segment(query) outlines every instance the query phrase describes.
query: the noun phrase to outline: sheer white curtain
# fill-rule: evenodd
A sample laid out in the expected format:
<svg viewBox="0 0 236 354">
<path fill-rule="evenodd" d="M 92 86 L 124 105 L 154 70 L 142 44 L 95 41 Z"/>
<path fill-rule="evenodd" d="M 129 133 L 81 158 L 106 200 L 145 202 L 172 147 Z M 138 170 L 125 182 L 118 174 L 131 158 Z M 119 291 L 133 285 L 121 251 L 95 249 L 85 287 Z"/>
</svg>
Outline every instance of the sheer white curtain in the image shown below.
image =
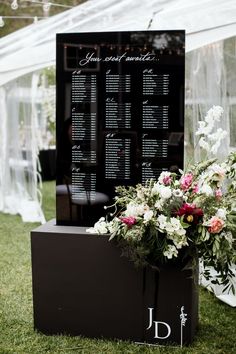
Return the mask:
<svg viewBox="0 0 236 354">
<path fill-rule="evenodd" d="M 20 214 L 23 221 L 38 222 L 43 222 L 45 221 L 41 207 L 40 176 L 38 172 L 38 138 L 39 130 L 37 106 L 37 92 L 39 73 L 34 73 L 20 78 L 0 87 L 0 110 L 1 114 L 0 125 L 0 137 L 1 139 L 0 150 L 0 211 L 12 214 Z"/>
<path fill-rule="evenodd" d="M 187 54 L 186 67 L 186 130 L 185 132 L 186 140 L 185 163 L 187 163 L 190 157 L 196 162 L 201 160 L 202 157 L 200 149 L 197 143 L 199 138 L 194 135 L 199 126 L 198 121 L 203 119 L 209 109 L 214 105 L 218 105 L 223 107 L 224 111 L 221 121 L 217 123 L 216 128 L 221 128 L 229 133 L 230 130 L 229 123 L 229 113 L 230 109 L 229 104 L 229 99 L 227 91 L 227 81 L 226 68 L 224 56 L 224 41 L 220 41 L 215 43 L 205 46 Z M 230 141 L 230 134 L 228 134 L 218 151 L 217 156 L 219 159 L 223 159 L 229 153 Z"/>
</svg>

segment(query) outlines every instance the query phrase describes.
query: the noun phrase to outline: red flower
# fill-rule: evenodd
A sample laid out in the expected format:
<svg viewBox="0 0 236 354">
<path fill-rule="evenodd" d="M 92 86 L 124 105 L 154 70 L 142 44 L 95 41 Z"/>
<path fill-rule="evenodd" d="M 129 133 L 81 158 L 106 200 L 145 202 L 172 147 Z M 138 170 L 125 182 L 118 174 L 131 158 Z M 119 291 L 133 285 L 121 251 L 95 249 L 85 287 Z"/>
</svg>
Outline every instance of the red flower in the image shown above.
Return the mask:
<svg viewBox="0 0 236 354">
<path fill-rule="evenodd" d="M 197 208 L 195 204 L 185 203 L 184 203 L 181 207 L 176 213 L 176 215 L 181 216 L 185 216 L 184 220 L 188 222 L 192 222 L 197 223 L 200 217 L 201 218 L 203 216 L 203 212 L 201 208 Z"/>
<path fill-rule="evenodd" d="M 130 228 L 135 224 L 136 224 L 136 218 L 131 216 L 127 217 L 120 217 L 120 220 L 124 223 Z"/>
</svg>

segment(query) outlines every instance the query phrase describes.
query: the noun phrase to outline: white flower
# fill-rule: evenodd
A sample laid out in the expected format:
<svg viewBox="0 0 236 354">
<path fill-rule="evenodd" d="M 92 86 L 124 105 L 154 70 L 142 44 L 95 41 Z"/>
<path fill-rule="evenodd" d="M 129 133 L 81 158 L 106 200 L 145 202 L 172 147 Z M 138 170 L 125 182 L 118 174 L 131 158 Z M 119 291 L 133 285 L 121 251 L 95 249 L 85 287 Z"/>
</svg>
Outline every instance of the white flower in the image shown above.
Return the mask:
<svg viewBox="0 0 236 354">
<path fill-rule="evenodd" d="M 183 192 L 179 189 L 174 190 L 176 189 L 173 190 L 173 196 L 176 197 L 182 198 L 181 197 L 183 196 Z"/>
<path fill-rule="evenodd" d="M 126 208 L 125 213 L 124 211 L 125 216 L 135 216 L 133 217 L 137 216 L 137 205 L 136 205 L 132 203 L 128 203 Z"/>
<path fill-rule="evenodd" d="M 198 121 L 199 127 L 195 134 L 197 135 L 201 135 L 203 134 L 204 136 L 205 132 L 206 122 L 204 121 Z"/>
<path fill-rule="evenodd" d="M 164 229 L 166 225 L 167 219 L 167 217 L 165 215 L 161 214 L 157 217 L 157 222 L 159 225 L 160 229 Z"/>
<path fill-rule="evenodd" d="M 199 146 L 201 147 L 208 152 L 210 151 L 210 147 L 209 143 L 206 142 L 204 137 L 201 137 L 199 141 Z"/>
<path fill-rule="evenodd" d="M 205 184 L 201 186 L 199 192 L 208 196 L 212 196 L 213 195 L 213 191 L 211 187 L 209 185 Z"/>
<path fill-rule="evenodd" d="M 167 222 L 165 227 L 165 231 L 166 231 L 168 235 L 172 235 L 170 234 L 174 233 L 175 229 L 173 225 L 169 222 Z"/>
<path fill-rule="evenodd" d="M 159 194 L 161 198 L 165 199 L 169 199 L 171 196 L 172 195 L 171 188 L 160 184 L 159 183 L 155 183 L 152 189 L 151 194 L 154 195 Z"/>
<path fill-rule="evenodd" d="M 177 230 L 176 229 L 176 234 L 180 236 L 184 236 L 186 234 L 186 230 L 181 226 L 181 228 Z"/>
<path fill-rule="evenodd" d="M 114 233 L 116 231 L 117 227 L 117 222 L 121 221 L 119 220 L 116 216 L 113 220 L 108 223 L 107 224 L 108 231 L 111 233 Z"/>
<path fill-rule="evenodd" d="M 196 132 L 195 135 L 204 135 L 206 136 L 211 133 L 214 127 L 214 121 L 212 120 L 213 121 L 209 121 L 206 125 L 206 122 L 205 121 L 201 121 L 197 122 L 199 123 L 199 128 Z"/>
<path fill-rule="evenodd" d="M 163 201 L 162 200 L 158 200 L 154 203 L 156 204 L 154 205 L 157 210 L 162 211 L 163 207 Z"/>
<path fill-rule="evenodd" d="M 219 208 L 217 211 L 216 216 L 223 220 L 227 220 L 226 219 L 227 210 L 224 208 Z"/>
<path fill-rule="evenodd" d="M 161 185 L 160 192 L 159 191 L 161 198 L 165 199 L 169 199 L 172 195 L 171 189 L 170 187 L 162 186 Z"/>
<path fill-rule="evenodd" d="M 146 223 L 151 220 L 154 214 L 152 210 L 149 210 L 145 212 L 143 217 L 144 219 L 144 223 Z"/>
<path fill-rule="evenodd" d="M 224 139 L 227 135 L 227 131 L 223 130 L 222 128 L 218 128 L 216 132 L 208 135 L 209 140 L 214 142 L 220 140 Z"/>
<path fill-rule="evenodd" d="M 220 121 L 221 115 L 222 115 L 224 111 L 222 107 L 220 106 L 212 106 L 214 107 L 210 108 L 206 115 L 205 120 L 208 123 L 214 122 L 216 121 Z"/>
<path fill-rule="evenodd" d="M 171 225 L 173 226 L 175 230 L 178 230 L 182 227 L 180 222 L 179 219 L 172 217 L 170 220 Z"/>
<path fill-rule="evenodd" d="M 212 131 L 214 127 L 216 121 L 220 121 L 221 116 L 223 112 L 223 108 L 220 106 L 213 106 L 207 113 L 203 121 L 198 121 L 199 127 L 196 133 L 194 134 L 198 135 L 202 135 L 208 138 L 209 138 L 209 135 Z M 199 143 L 201 147 L 208 151 L 209 151 L 208 148 L 207 143 L 204 139 L 206 138 L 201 139 L 203 140 L 200 139 Z"/>
<path fill-rule="evenodd" d="M 159 194 L 160 189 L 161 187 L 159 183 L 154 183 L 151 193 L 153 195 Z"/>
<path fill-rule="evenodd" d="M 95 234 L 97 233 L 94 227 L 91 227 L 85 230 L 87 231 L 85 232 Z"/>
<path fill-rule="evenodd" d="M 180 249 L 185 246 L 188 246 L 187 238 L 184 235 L 181 237 L 173 239 L 173 241 L 177 249 Z"/>
<path fill-rule="evenodd" d="M 104 217 L 102 217 L 95 223 L 94 227 L 87 229 L 86 228 L 86 232 L 91 233 L 101 234 L 105 234 L 109 231 L 107 225 L 108 227 L 108 223 L 106 222 Z"/>
<path fill-rule="evenodd" d="M 127 216 L 134 216 L 132 217 L 142 216 L 145 212 L 149 210 L 149 209 L 148 205 L 144 204 L 135 204 L 132 202 L 130 202 L 127 206 L 127 207 L 124 213 L 126 217 Z"/>
<path fill-rule="evenodd" d="M 175 246 L 171 245 L 168 245 L 168 249 L 162 254 L 169 259 L 171 259 L 173 257 L 177 257 L 178 253 L 178 252 Z"/>
<path fill-rule="evenodd" d="M 165 215 L 161 214 L 157 217 L 157 221 L 160 223 L 165 223 L 167 219 L 167 217 Z"/>
</svg>

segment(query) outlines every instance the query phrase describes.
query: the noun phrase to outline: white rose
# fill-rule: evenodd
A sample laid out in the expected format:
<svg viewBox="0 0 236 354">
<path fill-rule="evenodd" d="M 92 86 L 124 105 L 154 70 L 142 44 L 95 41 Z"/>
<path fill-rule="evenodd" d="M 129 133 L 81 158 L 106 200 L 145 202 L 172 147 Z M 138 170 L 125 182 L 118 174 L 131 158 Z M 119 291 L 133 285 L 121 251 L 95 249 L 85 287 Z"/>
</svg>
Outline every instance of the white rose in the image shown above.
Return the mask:
<svg viewBox="0 0 236 354">
<path fill-rule="evenodd" d="M 171 188 L 163 186 L 162 187 L 160 190 L 160 196 L 164 199 L 169 199 L 172 195 Z"/>
</svg>

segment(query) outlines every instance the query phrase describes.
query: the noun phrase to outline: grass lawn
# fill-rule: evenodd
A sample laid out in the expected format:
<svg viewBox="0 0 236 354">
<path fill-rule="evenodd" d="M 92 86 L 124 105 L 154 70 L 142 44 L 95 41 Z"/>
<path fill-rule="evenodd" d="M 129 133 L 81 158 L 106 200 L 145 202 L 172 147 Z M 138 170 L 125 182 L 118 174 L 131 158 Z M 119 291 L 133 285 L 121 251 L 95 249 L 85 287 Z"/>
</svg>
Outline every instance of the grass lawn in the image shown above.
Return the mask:
<svg viewBox="0 0 236 354">
<path fill-rule="evenodd" d="M 30 223 L 22 223 L 20 217 L 0 214 L 0 337 L 0 354 L 35 354 L 39 353 L 64 354 L 76 353 L 87 354 L 114 354 L 119 353 L 123 354 L 144 353 L 200 353 L 205 354 L 212 353 L 217 354 L 221 353 L 230 354 L 236 354 L 236 310 L 219 301 L 204 289 L 200 289 L 200 326 L 194 342 L 191 346 L 183 349 L 170 347 L 157 347 L 139 346 L 128 342 L 88 339 L 79 337 L 59 336 L 46 336 L 36 332 L 33 329 L 31 277 L 30 231 L 39 225 Z M 55 182 L 45 182 L 44 187 L 44 210 L 47 220 L 55 217 Z"/>
</svg>

